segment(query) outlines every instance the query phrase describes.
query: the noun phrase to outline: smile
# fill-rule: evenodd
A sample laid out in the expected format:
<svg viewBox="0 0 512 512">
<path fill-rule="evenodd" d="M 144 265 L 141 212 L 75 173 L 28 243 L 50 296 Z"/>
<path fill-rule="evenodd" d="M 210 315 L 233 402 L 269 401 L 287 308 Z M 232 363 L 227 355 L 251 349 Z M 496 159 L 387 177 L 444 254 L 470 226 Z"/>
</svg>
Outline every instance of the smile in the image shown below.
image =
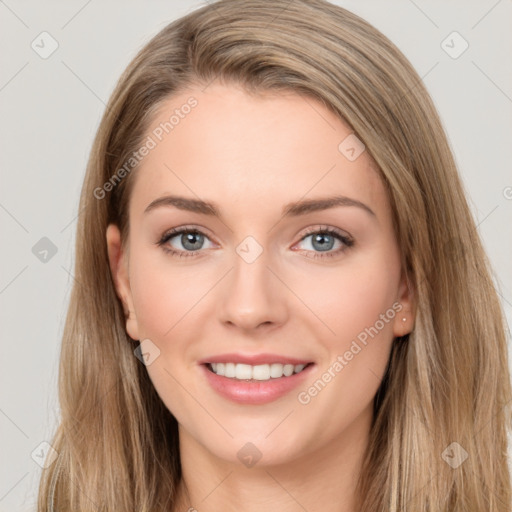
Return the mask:
<svg viewBox="0 0 512 512">
<path fill-rule="evenodd" d="M 272 402 L 288 395 L 296 388 L 304 384 L 305 379 L 311 378 L 317 365 L 313 362 L 304 364 L 292 364 L 270 363 L 254 365 L 230 362 L 205 362 L 199 365 L 205 379 L 205 383 L 215 392 L 223 398 L 235 403 L 249 405 L 260 405 Z"/>
</svg>

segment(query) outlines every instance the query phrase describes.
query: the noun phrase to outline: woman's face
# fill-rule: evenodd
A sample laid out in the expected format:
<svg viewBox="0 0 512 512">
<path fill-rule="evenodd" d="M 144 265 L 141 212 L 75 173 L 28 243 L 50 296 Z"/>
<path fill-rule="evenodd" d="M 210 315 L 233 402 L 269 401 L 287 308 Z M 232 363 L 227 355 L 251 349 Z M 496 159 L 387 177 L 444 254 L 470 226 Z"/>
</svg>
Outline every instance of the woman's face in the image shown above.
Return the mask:
<svg viewBox="0 0 512 512">
<path fill-rule="evenodd" d="M 181 440 L 222 460 L 247 464 L 278 464 L 339 446 L 362 446 L 371 424 L 373 400 L 385 371 L 393 338 L 410 332 L 412 323 L 409 293 L 401 273 L 399 249 L 394 236 L 390 205 L 382 183 L 367 152 L 348 127 L 316 100 L 282 92 L 255 97 L 235 86 L 211 85 L 204 90 L 192 88 L 169 99 L 160 109 L 147 134 L 130 200 L 128 253 L 120 250 L 119 230 L 112 224 L 107 231 L 110 261 L 118 292 L 130 313 L 126 327 L 131 338 L 141 340 L 146 368 L 159 396 L 178 421 Z M 217 362 L 216 370 L 229 376 L 215 375 L 206 363 Z M 171 229 L 188 232 L 169 235 Z"/>
</svg>

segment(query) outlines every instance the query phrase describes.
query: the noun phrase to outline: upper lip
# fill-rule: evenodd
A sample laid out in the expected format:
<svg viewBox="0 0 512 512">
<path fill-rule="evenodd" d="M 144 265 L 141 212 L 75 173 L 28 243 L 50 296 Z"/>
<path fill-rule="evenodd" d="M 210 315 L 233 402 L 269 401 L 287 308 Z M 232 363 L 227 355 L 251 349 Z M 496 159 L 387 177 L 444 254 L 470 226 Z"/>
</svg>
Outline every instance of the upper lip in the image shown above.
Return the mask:
<svg viewBox="0 0 512 512">
<path fill-rule="evenodd" d="M 301 359 L 277 354 L 263 353 L 250 355 L 246 354 L 229 353 L 225 354 L 213 355 L 199 361 L 199 364 L 216 363 L 224 363 L 229 362 L 237 364 L 259 365 L 276 363 L 283 364 L 291 364 L 295 365 L 304 364 L 304 365 L 312 362 L 311 360 Z"/>
</svg>

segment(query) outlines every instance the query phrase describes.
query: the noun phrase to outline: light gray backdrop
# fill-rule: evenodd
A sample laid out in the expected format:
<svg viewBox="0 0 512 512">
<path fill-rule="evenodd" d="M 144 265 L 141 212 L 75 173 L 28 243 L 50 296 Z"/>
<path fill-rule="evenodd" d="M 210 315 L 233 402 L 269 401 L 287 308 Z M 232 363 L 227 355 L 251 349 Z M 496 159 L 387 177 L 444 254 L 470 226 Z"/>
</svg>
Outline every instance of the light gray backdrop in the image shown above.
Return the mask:
<svg viewBox="0 0 512 512">
<path fill-rule="evenodd" d="M 0 69 L 1 162 L 0 217 L 2 236 L 0 295 L 2 335 L 0 405 L 0 511 L 33 510 L 42 461 L 48 451 L 58 409 L 56 382 L 60 339 L 73 276 L 73 256 L 78 198 L 90 145 L 107 100 L 119 76 L 139 48 L 169 22 L 203 4 L 198 0 L 134 1 L 76 0 L 65 2 L 0 0 L 0 33 L 2 48 L 2 65 Z M 477 224 L 496 273 L 496 280 L 510 326 L 512 315 L 512 57 L 512 0 L 447 0 L 336 1 L 369 21 L 394 41 L 416 67 L 438 107 L 465 184 Z"/>
</svg>

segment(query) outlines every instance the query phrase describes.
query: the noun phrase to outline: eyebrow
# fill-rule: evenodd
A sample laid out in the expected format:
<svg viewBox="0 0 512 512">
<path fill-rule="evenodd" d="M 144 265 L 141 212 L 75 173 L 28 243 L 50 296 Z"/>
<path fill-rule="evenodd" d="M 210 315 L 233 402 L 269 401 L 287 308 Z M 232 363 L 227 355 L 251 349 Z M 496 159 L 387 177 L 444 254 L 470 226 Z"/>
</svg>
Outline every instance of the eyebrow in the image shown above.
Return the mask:
<svg viewBox="0 0 512 512">
<path fill-rule="evenodd" d="M 312 212 L 321 211 L 340 206 L 347 206 L 358 207 L 362 209 L 373 216 L 377 216 L 370 207 L 358 200 L 343 196 L 338 196 L 329 197 L 304 200 L 289 203 L 283 207 L 282 214 L 283 217 L 295 217 L 307 214 Z M 168 195 L 156 199 L 149 204 L 144 211 L 145 214 L 159 207 L 168 206 L 173 206 L 179 209 L 205 215 L 214 216 L 220 218 L 220 209 L 214 203 L 197 199 L 172 195 Z"/>
</svg>

